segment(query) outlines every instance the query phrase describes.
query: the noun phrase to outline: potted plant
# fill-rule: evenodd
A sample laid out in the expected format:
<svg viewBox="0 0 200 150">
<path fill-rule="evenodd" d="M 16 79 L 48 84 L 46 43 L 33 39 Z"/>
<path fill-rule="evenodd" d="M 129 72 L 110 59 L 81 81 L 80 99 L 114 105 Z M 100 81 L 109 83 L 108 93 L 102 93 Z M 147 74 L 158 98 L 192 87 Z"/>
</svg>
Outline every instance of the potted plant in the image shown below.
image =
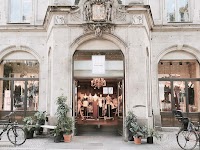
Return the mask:
<svg viewBox="0 0 200 150">
<path fill-rule="evenodd" d="M 56 135 L 65 134 L 73 133 L 72 132 L 73 122 L 71 117 L 68 116 L 68 113 L 71 108 L 66 104 L 67 98 L 67 97 L 62 95 L 58 97 L 56 102 L 57 106 L 56 117 L 57 115 L 57 123 L 56 127 L 57 126 L 55 130 L 54 129 L 54 133 L 56 133 Z M 71 134 L 70 137 L 71 138 Z M 71 139 L 69 140 L 71 141 Z"/>
<path fill-rule="evenodd" d="M 57 127 L 53 130 L 54 142 L 57 143 L 63 140 L 63 135 L 62 131 L 60 127 L 56 126 Z"/>
<path fill-rule="evenodd" d="M 73 125 L 73 121 L 71 117 L 66 117 L 64 123 L 65 129 L 64 127 L 64 132 L 63 136 L 64 138 L 64 142 L 71 142 L 72 132 Z"/>
<path fill-rule="evenodd" d="M 159 132 L 157 131 L 156 130 L 152 128 L 148 128 L 147 135 L 147 143 L 152 144 L 153 144 L 153 137 L 158 138 L 156 139 L 161 139 L 161 134 L 157 133 Z"/>
<path fill-rule="evenodd" d="M 131 123 L 137 122 L 137 118 L 135 114 L 131 111 L 129 111 L 127 116 L 126 119 L 126 127 L 128 131 L 128 139 L 129 141 L 133 141 L 134 140 L 132 134 L 130 130 L 129 130 L 131 126 Z"/>
<path fill-rule="evenodd" d="M 36 135 L 41 135 L 43 132 L 43 128 L 39 126 L 46 124 L 45 123 L 45 119 L 46 115 L 45 116 L 46 111 L 42 112 L 41 111 L 37 111 L 34 115 L 34 116 L 36 119 L 36 128 L 35 132 L 36 130 Z"/>
<path fill-rule="evenodd" d="M 129 130 L 134 138 L 134 143 L 137 144 L 141 144 L 141 139 L 144 134 L 145 130 L 144 132 L 142 125 L 141 127 L 137 122 L 132 122 L 131 124 L 130 122 L 130 126 Z"/>
<path fill-rule="evenodd" d="M 35 121 L 33 117 L 29 116 L 30 117 L 25 117 L 23 120 L 24 123 L 24 127 L 23 127 L 25 131 L 26 135 L 26 138 L 29 139 L 33 138 L 34 133 L 35 129 Z"/>
</svg>

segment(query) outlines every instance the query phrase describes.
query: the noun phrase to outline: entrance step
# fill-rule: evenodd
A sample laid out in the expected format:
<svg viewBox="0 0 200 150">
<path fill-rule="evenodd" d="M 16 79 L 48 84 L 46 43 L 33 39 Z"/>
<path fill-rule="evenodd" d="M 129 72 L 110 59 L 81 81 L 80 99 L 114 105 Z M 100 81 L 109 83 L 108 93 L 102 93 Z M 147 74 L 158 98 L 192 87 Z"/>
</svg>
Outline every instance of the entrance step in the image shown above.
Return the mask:
<svg viewBox="0 0 200 150">
<path fill-rule="evenodd" d="M 118 134 L 117 130 L 117 126 L 108 126 L 92 125 L 79 125 L 76 127 L 77 131 L 77 135 L 84 135 L 95 136 L 93 135 L 101 136 L 112 135 L 117 136 Z"/>
</svg>

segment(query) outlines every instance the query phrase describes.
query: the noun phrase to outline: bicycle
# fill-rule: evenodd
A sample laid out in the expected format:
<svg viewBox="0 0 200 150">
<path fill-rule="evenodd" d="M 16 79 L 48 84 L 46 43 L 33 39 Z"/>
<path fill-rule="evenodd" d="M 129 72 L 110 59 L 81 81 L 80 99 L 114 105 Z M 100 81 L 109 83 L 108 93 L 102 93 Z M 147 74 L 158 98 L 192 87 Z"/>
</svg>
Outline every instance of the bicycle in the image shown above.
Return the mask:
<svg viewBox="0 0 200 150">
<path fill-rule="evenodd" d="M 178 110 L 174 110 L 173 113 L 176 119 L 178 119 L 178 121 L 182 123 L 182 126 L 176 135 L 176 139 L 178 144 L 182 149 L 187 150 L 192 150 L 196 147 L 198 142 L 199 142 L 199 149 L 200 147 L 200 126 L 198 122 L 198 126 L 195 126 L 194 123 L 189 120 L 189 118 L 183 116 L 182 112 Z"/>
<path fill-rule="evenodd" d="M 1 138 L 3 134 L 3 133 L 7 131 L 7 136 L 9 141 L 16 146 L 19 146 L 23 144 L 24 142 L 25 144 L 26 139 L 26 135 L 24 130 L 22 129 L 24 128 L 19 127 L 17 122 L 14 121 L 13 123 L 11 120 L 11 115 L 15 114 L 13 113 L 15 112 L 11 112 L 7 115 L 3 117 L 5 118 L 9 118 L 6 120 L 0 120 L 2 122 L 6 122 L 4 123 L 0 123 L 2 126 L 3 124 L 3 130 L 0 134 L 0 141 L 1 139 Z"/>
</svg>

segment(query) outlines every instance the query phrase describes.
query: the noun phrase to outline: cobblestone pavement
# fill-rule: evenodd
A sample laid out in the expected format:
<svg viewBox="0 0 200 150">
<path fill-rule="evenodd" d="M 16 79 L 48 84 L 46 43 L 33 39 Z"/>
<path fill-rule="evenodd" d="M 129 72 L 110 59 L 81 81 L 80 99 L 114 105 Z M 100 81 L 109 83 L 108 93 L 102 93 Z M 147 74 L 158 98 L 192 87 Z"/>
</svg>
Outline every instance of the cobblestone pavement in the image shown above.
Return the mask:
<svg viewBox="0 0 200 150">
<path fill-rule="evenodd" d="M 142 144 L 140 145 L 136 145 L 131 141 L 125 142 L 122 138 L 121 136 L 108 136 L 110 135 L 102 136 L 98 135 L 94 136 L 89 135 L 77 136 L 73 137 L 72 142 L 70 143 L 63 143 L 65 142 L 58 143 L 54 143 L 53 138 L 54 137 L 46 136 L 35 137 L 32 139 L 27 139 L 27 140 L 23 145 L 16 147 L 13 146 L 7 139 L 6 134 L 4 134 L 3 138 L 0 142 L 0 150 L 53 150 L 65 150 L 63 149 L 72 150 L 181 150 L 176 141 L 176 135 L 177 131 L 173 130 L 173 131 L 161 131 L 162 137 L 161 141 L 155 139 L 155 140 L 154 144 L 147 144 L 145 139 L 142 140 Z M 199 150 L 199 145 L 198 145 L 195 150 Z"/>
</svg>

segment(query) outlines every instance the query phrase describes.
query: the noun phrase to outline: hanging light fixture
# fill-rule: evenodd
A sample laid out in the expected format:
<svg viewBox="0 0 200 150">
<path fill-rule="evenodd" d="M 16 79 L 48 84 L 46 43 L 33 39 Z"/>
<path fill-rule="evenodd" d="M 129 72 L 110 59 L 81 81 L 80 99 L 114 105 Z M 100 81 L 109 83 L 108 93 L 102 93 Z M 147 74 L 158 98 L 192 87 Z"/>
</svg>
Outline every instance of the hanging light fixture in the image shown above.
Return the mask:
<svg viewBox="0 0 200 150">
<path fill-rule="evenodd" d="M 98 88 L 98 89 L 103 86 L 106 86 L 106 82 L 104 78 L 93 78 L 93 80 L 91 82 L 91 86 L 95 88 L 94 89 Z"/>
</svg>

